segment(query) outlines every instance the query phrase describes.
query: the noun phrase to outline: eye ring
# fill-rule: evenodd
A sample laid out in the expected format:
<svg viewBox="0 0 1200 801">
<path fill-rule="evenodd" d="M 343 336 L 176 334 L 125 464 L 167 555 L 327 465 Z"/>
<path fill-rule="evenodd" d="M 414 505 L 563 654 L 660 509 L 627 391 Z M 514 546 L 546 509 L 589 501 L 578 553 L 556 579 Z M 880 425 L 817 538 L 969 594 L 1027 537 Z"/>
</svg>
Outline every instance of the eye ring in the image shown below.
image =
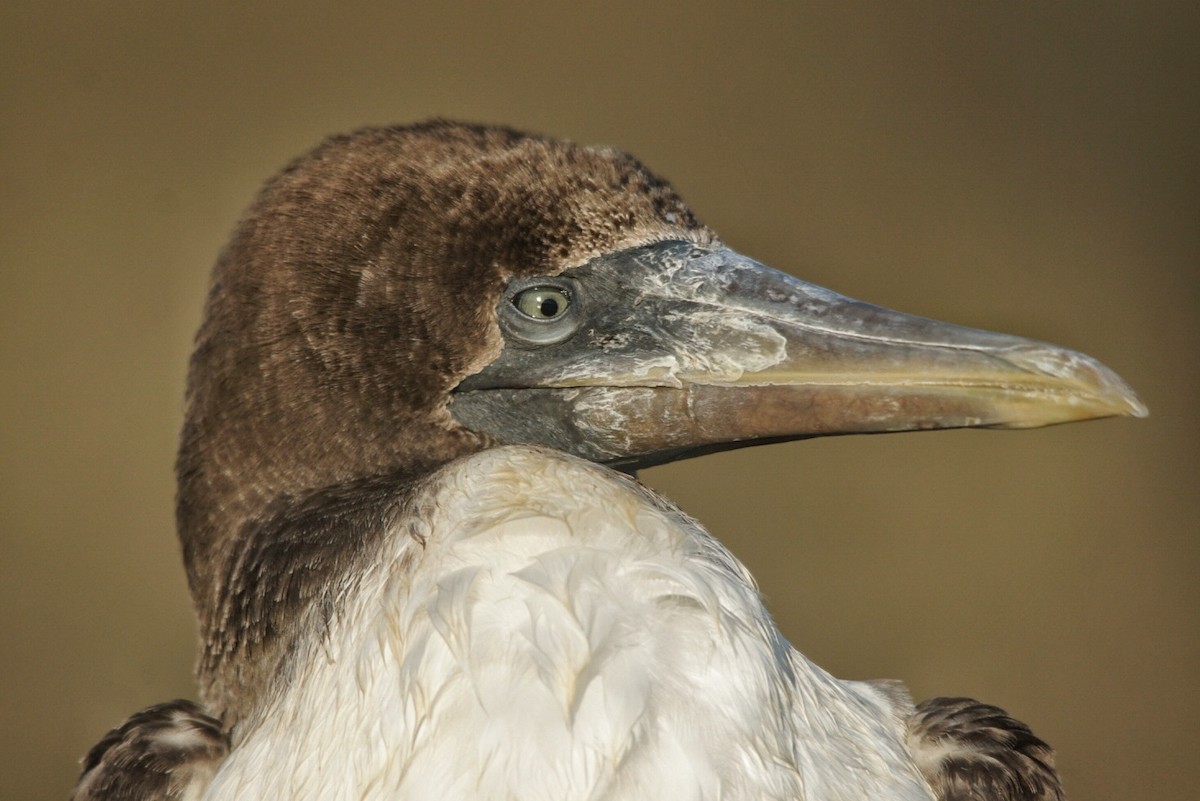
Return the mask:
<svg viewBox="0 0 1200 801">
<path fill-rule="evenodd" d="M 583 320 L 583 299 L 577 282 L 564 276 L 544 277 L 517 278 L 506 288 L 498 311 L 502 330 L 511 340 L 532 345 L 547 345 L 564 341 L 574 334 Z"/>
</svg>

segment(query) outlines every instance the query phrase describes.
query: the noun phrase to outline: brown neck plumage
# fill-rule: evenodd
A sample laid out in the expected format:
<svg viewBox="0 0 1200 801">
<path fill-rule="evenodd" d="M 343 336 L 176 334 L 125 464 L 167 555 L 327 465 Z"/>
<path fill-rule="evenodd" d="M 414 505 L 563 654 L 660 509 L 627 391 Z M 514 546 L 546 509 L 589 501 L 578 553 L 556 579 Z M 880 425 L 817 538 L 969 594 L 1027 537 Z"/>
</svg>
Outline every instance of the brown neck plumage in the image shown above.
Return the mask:
<svg viewBox="0 0 1200 801">
<path fill-rule="evenodd" d="M 626 154 L 526 136 L 510 130 L 434 122 L 406 128 L 371 129 L 331 139 L 289 166 L 267 184 L 218 260 L 191 364 L 178 464 L 177 520 L 187 573 L 205 644 L 200 671 L 206 699 L 217 711 L 229 711 L 249 689 L 225 674 L 249 658 L 240 649 L 288 631 L 287 609 L 273 611 L 254 599 L 288 577 L 292 558 L 263 539 L 288 537 L 289 520 L 313 498 L 341 487 L 401 483 L 491 443 L 458 425 L 445 410 L 451 389 L 493 359 L 501 347 L 494 309 L 503 284 L 512 276 L 551 275 L 613 249 L 673 238 L 712 239 L 670 187 Z M 328 532 L 315 570 L 344 564 L 329 552 L 356 547 Z"/>
</svg>

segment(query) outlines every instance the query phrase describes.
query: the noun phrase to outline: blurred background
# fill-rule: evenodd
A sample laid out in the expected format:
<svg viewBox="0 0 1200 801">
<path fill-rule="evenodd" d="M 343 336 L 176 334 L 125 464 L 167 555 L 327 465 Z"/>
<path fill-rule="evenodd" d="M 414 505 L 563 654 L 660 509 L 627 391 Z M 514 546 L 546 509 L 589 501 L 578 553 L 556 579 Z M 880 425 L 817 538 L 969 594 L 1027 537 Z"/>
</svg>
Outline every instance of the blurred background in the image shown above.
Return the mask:
<svg viewBox="0 0 1200 801">
<path fill-rule="evenodd" d="M 1200 779 L 1200 572 L 1197 402 L 1200 342 L 1200 7 L 1193 3 L 652 3 L 470 5 L 453 3 L 85 3 L 9 0 L 0 9 L 0 730 L 0 799 L 63 799 L 86 749 L 133 710 L 194 692 L 190 674 L 196 640 L 173 532 L 173 460 L 186 362 L 211 262 L 260 182 L 329 133 L 438 115 L 499 123 L 630 150 L 671 181 L 733 248 L 849 295 L 922 315 L 1039 338 L 1087 351 L 1123 374 L 1152 409 L 1152 417 L 1014 433 L 976 431 L 812 441 L 737 452 L 649 470 L 642 477 L 705 523 L 752 568 L 786 635 L 814 660 L 841 677 L 903 677 L 916 697 L 966 693 L 1006 707 L 1055 745 L 1073 799 L 1192 799 Z"/>
</svg>

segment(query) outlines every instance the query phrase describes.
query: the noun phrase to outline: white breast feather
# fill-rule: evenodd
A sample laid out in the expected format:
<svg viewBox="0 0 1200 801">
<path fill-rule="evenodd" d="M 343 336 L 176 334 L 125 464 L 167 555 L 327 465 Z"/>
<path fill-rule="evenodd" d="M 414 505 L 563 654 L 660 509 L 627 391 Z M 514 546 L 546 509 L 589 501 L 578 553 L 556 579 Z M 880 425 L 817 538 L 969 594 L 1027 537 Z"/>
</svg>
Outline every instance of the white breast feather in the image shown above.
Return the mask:
<svg viewBox="0 0 1200 801">
<path fill-rule="evenodd" d="M 500 801 L 790 799 L 812 801 L 930 801 L 932 797 L 903 744 L 904 729 L 891 703 L 871 685 L 837 681 L 790 648 L 770 619 L 745 568 L 699 526 L 642 487 L 606 469 L 558 453 L 517 447 L 491 450 L 452 464 L 438 475 L 413 521 L 401 521 L 323 639 L 297 658 L 297 674 L 234 736 L 234 750 L 210 788 L 211 801 L 253 798 L 325 801 Z M 419 524 L 423 547 L 410 536 L 410 524 Z"/>
</svg>

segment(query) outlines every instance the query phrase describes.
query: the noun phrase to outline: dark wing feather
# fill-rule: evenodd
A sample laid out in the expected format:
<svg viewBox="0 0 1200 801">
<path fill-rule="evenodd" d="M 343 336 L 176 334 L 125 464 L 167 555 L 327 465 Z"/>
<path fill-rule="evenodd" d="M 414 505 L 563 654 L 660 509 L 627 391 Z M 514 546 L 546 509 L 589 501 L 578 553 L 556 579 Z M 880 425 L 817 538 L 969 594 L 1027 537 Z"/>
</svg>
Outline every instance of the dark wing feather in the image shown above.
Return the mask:
<svg viewBox="0 0 1200 801">
<path fill-rule="evenodd" d="M 967 698 L 933 698 L 919 704 L 909 719 L 908 732 L 909 745 L 917 762 L 940 801 L 1065 801 L 1064 791 L 1055 767 L 1053 749 L 1033 734 L 1028 727 L 999 708 Z"/>
<path fill-rule="evenodd" d="M 183 699 L 146 708 L 110 731 L 88 753 L 83 762 L 83 770 L 71 796 L 71 801 L 178 801 L 186 797 L 197 797 L 210 781 L 229 750 L 229 743 L 218 720 L 208 715 L 195 703 Z"/>
</svg>

